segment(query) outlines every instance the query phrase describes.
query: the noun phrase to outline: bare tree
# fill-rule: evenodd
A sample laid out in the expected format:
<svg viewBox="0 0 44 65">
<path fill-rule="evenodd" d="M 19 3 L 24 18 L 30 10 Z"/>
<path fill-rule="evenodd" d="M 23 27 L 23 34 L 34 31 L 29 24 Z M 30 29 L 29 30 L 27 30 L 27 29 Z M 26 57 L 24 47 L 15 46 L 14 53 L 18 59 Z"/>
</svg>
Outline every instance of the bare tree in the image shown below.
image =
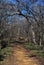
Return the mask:
<svg viewBox="0 0 44 65">
<path fill-rule="evenodd" d="M 2 20 L 5 19 L 3 20 L 8 21 L 7 17 L 8 19 L 9 17 L 10 22 L 12 19 L 11 18 L 15 15 L 17 15 L 22 16 L 26 18 L 28 23 L 28 28 L 27 35 L 28 33 L 28 38 L 29 40 L 29 35 L 30 37 L 34 43 L 35 44 L 39 44 L 41 47 L 43 40 L 44 36 L 43 38 L 44 34 L 43 35 L 44 30 L 43 32 L 44 28 L 44 24 L 43 19 L 44 19 L 44 15 L 42 14 L 44 14 L 43 10 L 44 12 L 44 7 L 40 5 L 36 6 L 33 6 L 32 4 L 32 8 L 30 7 L 29 2 L 31 2 L 33 4 L 38 0 L 34 1 L 36 0 L 32 1 L 29 0 L 25 2 L 21 0 L 16 0 L 16 4 L 15 5 L 11 4 L 2 4 L 4 5 L 0 7 L 1 11 L 2 10 L 1 14 Z M 10 29 L 12 29 L 12 27 L 16 28 L 14 26 L 10 25 Z M 22 13 L 23 10 L 27 12 L 26 14 Z M 32 35 L 29 34 L 31 33 Z M 12 32 L 11 34 L 13 34 Z M 10 21 L 10 19 L 11 19 L 11 20 Z M 8 26 L 8 28 L 9 28 L 9 27 Z M 14 30 L 14 29 L 13 28 L 13 30 Z M 9 30 L 9 32 L 10 32 L 10 31 Z M 18 33 L 19 35 L 19 32 Z M 11 36 L 11 35 L 10 34 L 10 36 Z"/>
</svg>

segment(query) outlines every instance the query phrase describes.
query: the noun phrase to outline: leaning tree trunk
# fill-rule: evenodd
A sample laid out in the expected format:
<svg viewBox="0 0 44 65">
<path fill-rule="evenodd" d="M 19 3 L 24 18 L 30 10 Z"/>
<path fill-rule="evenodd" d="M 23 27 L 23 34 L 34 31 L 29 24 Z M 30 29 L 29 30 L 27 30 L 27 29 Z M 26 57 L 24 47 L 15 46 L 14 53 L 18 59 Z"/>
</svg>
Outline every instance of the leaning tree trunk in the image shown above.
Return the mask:
<svg viewBox="0 0 44 65">
<path fill-rule="evenodd" d="M 33 29 L 33 26 L 31 24 L 31 31 L 34 44 L 36 45 L 35 33 Z"/>
</svg>

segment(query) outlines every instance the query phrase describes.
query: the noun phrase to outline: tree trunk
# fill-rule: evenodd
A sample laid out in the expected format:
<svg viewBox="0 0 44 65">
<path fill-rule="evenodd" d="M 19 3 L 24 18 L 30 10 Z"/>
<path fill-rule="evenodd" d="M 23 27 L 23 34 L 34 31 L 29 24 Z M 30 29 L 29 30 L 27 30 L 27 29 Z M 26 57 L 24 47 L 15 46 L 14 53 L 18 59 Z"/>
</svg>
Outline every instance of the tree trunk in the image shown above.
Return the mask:
<svg viewBox="0 0 44 65">
<path fill-rule="evenodd" d="M 33 26 L 31 24 L 31 29 L 33 40 L 34 44 L 36 45 L 35 33 L 33 29 Z"/>
<path fill-rule="evenodd" d="M 21 28 L 18 28 L 17 39 L 18 40 L 19 39 L 20 29 Z"/>
<path fill-rule="evenodd" d="M 42 41 L 40 37 L 40 44 L 38 45 L 42 46 Z"/>
</svg>

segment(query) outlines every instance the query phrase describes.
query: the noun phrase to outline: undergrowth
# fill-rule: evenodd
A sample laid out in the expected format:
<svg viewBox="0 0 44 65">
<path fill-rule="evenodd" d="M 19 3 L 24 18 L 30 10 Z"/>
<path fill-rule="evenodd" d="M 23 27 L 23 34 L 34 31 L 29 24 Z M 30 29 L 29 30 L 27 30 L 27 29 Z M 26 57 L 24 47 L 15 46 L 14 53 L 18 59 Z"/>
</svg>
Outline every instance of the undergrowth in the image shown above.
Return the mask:
<svg viewBox="0 0 44 65">
<path fill-rule="evenodd" d="M 25 47 L 27 50 L 31 50 L 32 51 L 32 55 L 35 55 L 39 57 L 44 57 L 44 48 L 43 50 L 44 47 L 42 46 L 40 47 L 39 45 L 35 45 L 32 43 L 25 43 Z"/>
</svg>

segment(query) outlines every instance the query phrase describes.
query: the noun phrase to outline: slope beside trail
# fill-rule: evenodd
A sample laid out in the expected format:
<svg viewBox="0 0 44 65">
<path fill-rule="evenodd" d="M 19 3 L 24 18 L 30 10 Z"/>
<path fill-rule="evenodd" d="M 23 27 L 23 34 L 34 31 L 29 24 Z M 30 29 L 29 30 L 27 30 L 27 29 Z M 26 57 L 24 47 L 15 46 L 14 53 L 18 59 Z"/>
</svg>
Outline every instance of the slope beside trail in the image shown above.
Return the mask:
<svg viewBox="0 0 44 65">
<path fill-rule="evenodd" d="M 32 57 L 29 57 L 28 54 L 29 54 L 27 50 L 21 45 L 17 45 L 13 48 L 13 52 L 9 59 L 5 60 L 5 64 L 3 65 L 39 65 L 39 61 L 36 59 Z"/>
</svg>

